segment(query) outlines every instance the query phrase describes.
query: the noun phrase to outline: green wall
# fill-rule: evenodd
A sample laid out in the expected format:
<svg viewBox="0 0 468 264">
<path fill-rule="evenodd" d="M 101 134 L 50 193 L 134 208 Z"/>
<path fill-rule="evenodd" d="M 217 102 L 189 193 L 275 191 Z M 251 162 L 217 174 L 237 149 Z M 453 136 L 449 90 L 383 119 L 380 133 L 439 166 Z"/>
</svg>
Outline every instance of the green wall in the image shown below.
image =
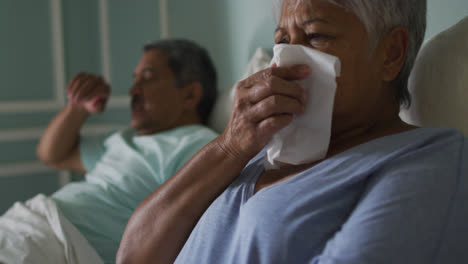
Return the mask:
<svg viewBox="0 0 468 264">
<path fill-rule="evenodd" d="M 170 37 L 184 37 L 192 39 L 205 46 L 213 57 L 219 74 L 219 86 L 220 90 L 228 89 L 241 77 L 250 58 L 258 46 L 271 48 L 273 44 L 273 32 L 275 27 L 272 14 L 270 0 L 208 0 L 202 1 L 170 0 L 169 7 Z"/>
<path fill-rule="evenodd" d="M 0 11 L 0 35 L 2 38 L 0 53 L 0 71 L 2 83 L 2 91 L 0 94 L 0 101 L 6 101 L 50 98 L 52 94 L 50 89 L 44 87 L 53 87 L 52 70 L 48 65 L 52 64 L 51 35 L 51 27 L 48 19 L 50 15 L 49 6 L 42 1 L 17 1 L 7 0 L 1 2 Z M 16 89 L 10 89 L 14 85 Z M 35 85 L 40 82 L 42 85 Z"/>
<path fill-rule="evenodd" d="M 428 13 L 427 17 L 428 21 L 428 27 L 426 33 L 426 40 L 432 37 L 436 34 L 444 30 L 453 25 L 458 21 L 468 15 L 468 1 L 464 0 L 448 0 L 444 1 L 438 0 L 428 0 Z"/>
<path fill-rule="evenodd" d="M 98 1 L 94 0 L 84 0 L 76 1 L 68 0 L 62 2 L 62 8 L 63 30 L 66 62 L 65 66 L 67 81 L 78 72 L 85 71 L 92 72 L 98 74 L 102 74 L 102 69 L 100 44 L 99 16 Z"/>
<path fill-rule="evenodd" d="M 59 187 L 59 177 L 57 172 L 38 166 L 34 151 L 42 130 L 59 109 L 62 98 L 55 98 L 56 78 L 54 67 L 52 3 L 57 2 L 61 5 L 58 16 L 61 20 L 63 47 L 64 83 L 81 70 L 103 75 L 107 67 L 116 102 L 110 105 L 104 114 L 92 117 L 86 124 L 92 130 L 96 126 L 109 130 L 127 125 L 130 118 L 126 97 L 130 85 L 133 69 L 141 54 L 141 45 L 149 41 L 159 39 L 161 35 L 159 1 L 155 0 L 2 0 L 0 4 L 0 78 L 3 82 L 0 86 L 0 214 L 16 200 L 24 200 L 39 192 L 50 194 Z M 192 39 L 206 47 L 212 56 L 219 72 L 219 89 L 226 90 L 242 77 L 247 63 L 258 46 L 269 48 L 273 47 L 273 33 L 275 26 L 273 20 L 270 0 L 168 0 L 169 37 L 180 37 Z M 427 39 L 468 14 L 468 0 L 429 0 Z M 107 43 L 102 40 L 102 21 L 104 21 L 108 36 Z M 107 2 L 106 12 L 99 8 L 101 2 Z M 7 172 L 13 166 L 17 171 L 10 176 Z"/>
<path fill-rule="evenodd" d="M 2 82 L 0 90 L 0 214 L 15 201 L 28 199 L 38 193 L 51 194 L 60 187 L 60 173 L 43 166 L 36 158 L 35 149 L 42 132 L 49 122 L 64 105 L 64 93 L 56 93 L 57 88 L 64 91 L 67 83 L 76 73 L 83 71 L 104 75 L 106 64 L 110 77 L 108 81 L 112 84 L 112 101 L 105 113 L 91 117 L 85 125 L 90 134 L 97 134 L 127 126 L 130 120 L 128 90 L 131 86 L 133 70 L 141 55 L 141 49 L 143 44 L 160 38 L 159 11 L 159 2 L 154 0 L 137 0 L 133 1 L 121 0 L 1 0 L 0 5 L 0 35 L 3 39 L 0 43 L 0 78 Z M 103 42 L 103 30 L 107 30 L 108 42 Z M 57 72 L 56 65 L 63 65 Z M 63 52 L 60 60 L 60 52 L 59 46 Z M 56 81 L 58 76 L 63 82 Z M 54 28 L 62 29 L 54 32 Z M 99 6 L 103 3 L 108 5 Z"/>
</svg>

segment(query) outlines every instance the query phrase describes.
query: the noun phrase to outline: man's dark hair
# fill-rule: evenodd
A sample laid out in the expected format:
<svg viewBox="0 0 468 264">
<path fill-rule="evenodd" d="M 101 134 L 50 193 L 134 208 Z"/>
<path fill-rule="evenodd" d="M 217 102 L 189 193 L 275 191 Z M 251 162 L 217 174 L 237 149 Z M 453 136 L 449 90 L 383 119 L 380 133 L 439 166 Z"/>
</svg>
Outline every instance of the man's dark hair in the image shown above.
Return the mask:
<svg viewBox="0 0 468 264">
<path fill-rule="evenodd" d="M 203 89 L 203 94 L 197 108 L 202 123 L 206 125 L 216 100 L 217 96 L 217 74 L 213 63 L 207 51 L 197 44 L 189 40 L 177 39 L 170 40 L 164 40 L 152 42 L 143 46 L 143 51 L 145 52 L 156 49 L 166 54 L 167 56 L 167 62 L 169 67 L 175 75 L 176 83 L 176 87 L 181 87 L 192 82 L 199 82 Z"/>
</svg>

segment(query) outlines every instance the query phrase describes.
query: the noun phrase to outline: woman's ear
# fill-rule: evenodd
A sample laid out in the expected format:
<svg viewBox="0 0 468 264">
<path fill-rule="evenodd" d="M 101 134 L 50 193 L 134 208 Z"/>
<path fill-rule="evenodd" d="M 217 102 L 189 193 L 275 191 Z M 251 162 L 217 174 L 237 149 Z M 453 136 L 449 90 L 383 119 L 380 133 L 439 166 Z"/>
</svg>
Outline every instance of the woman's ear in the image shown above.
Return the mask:
<svg viewBox="0 0 468 264">
<path fill-rule="evenodd" d="M 406 58 L 409 45 L 409 33 L 407 28 L 403 27 L 396 27 L 387 35 L 384 41 L 384 50 L 383 73 L 383 80 L 388 82 L 392 81 L 397 78 L 398 75 L 402 69 L 406 61 Z"/>
<path fill-rule="evenodd" d="M 184 105 L 185 109 L 193 110 L 197 111 L 198 104 L 199 104 L 202 98 L 203 94 L 203 90 L 202 86 L 200 82 L 195 81 L 188 84 L 183 87 Z"/>
</svg>

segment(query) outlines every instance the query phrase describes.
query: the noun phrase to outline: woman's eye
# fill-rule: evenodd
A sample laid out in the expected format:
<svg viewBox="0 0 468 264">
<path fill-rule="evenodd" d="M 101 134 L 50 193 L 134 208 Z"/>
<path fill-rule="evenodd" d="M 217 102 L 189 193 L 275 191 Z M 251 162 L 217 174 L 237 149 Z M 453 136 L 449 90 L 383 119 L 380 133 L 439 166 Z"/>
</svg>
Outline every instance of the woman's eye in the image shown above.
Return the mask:
<svg viewBox="0 0 468 264">
<path fill-rule="evenodd" d="M 325 35 L 317 33 L 310 33 L 312 34 L 308 34 L 306 35 L 308 40 L 321 39 L 325 39 L 326 37 Z"/>
<path fill-rule="evenodd" d="M 147 81 L 152 79 L 153 75 L 150 73 L 144 73 L 142 77 L 143 77 L 143 80 Z"/>
<path fill-rule="evenodd" d="M 275 35 L 275 43 L 278 44 L 289 44 L 290 40 L 289 42 L 289 37 L 285 34 L 277 34 L 279 35 Z"/>
<path fill-rule="evenodd" d="M 307 39 L 311 45 L 316 46 L 322 45 L 326 43 L 330 38 L 331 37 L 322 34 L 316 33 L 310 33 L 312 34 L 307 34 Z"/>
</svg>

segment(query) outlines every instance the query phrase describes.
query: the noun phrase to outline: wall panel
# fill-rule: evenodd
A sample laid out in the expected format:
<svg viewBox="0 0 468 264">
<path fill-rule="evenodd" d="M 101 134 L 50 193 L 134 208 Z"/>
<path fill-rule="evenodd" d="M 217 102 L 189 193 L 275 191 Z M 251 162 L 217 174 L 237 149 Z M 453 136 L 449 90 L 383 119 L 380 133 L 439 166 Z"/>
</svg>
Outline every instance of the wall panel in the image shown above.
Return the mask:
<svg viewBox="0 0 468 264">
<path fill-rule="evenodd" d="M 142 46 L 146 43 L 159 39 L 161 33 L 159 19 L 159 1 L 149 0 L 130 1 L 124 0 L 112 0 L 107 2 L 108 10 L 109 41 L 110 45 L 109 49 L 111 61 L 111 81 L 113 89 L 113 94 L 120 96 L 126 96 L 131 86 L 134 69 L 142 54 Z"/>
<path fill-rule="evenodd" d="M 66 71 L 66 79 L 69 80 L 77 73 L 83 71 L 98 74 L 102 74 L 100 39 L 99 14 L 99 1 L 93 0 L 81 0 L 77 1 L 71 0 L 65 0 L 63 4 L 64 43 L 65 45 Z"/>
<path fill-rule="evenodd" d="M 128 90 L 131 86 L 133 70 L 141 55 L 141 45 L 147 41 L 160 39 L 159 18 L 160 14 L 159 1 L 149 0 L 128 1 L 124 0 L 1 0 L 0 5 L 0 33 L 5 41 L 0 42 L 0 77 L 2 81 L 0 88 L 0 214 L 14 201 L 27 199 L 38 193 L 50 194 L 70 179 L 69 174 L 52 170 L 39 162 L 36 157 L 35 150 L 40 137 L 50 121 L 66 103 L 65 93 L 66 85 L 75 74 L 82 71 L 107 75 L 113 86 L 113 92 L 108 104 L 107 111 L 89 118 L 82 130 L 84 135 L 96 135 L 128 127 L 130 120 Z M 81 180 L 80 176 L 75 175 L 73 179 Z"/>
<path fill-rule="evenodd" d="M 2 0 L 0 7 L 0 34 L 2 38 L 0 53 L 0 79 L 2 80 L 0 96 L 0 101 L 39 100 L 53 98 L 54 84 L 52 63 L 53 63 L 51 40 L 52 36 L 50 16 L 50 3 L 46 1 L 25 0 L 23 1 L 9 0 Z"/>
</svg>

